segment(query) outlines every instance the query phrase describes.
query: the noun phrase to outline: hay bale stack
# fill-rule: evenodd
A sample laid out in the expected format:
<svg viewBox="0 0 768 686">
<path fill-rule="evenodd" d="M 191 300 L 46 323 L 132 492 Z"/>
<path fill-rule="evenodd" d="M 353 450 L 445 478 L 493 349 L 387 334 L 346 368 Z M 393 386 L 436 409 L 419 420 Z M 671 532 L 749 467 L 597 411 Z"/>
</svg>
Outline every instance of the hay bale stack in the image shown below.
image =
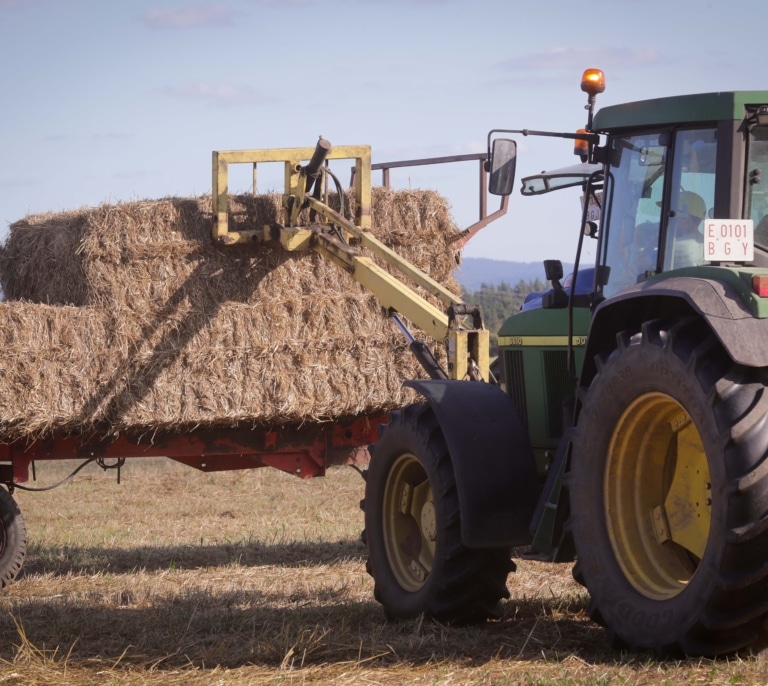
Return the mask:
<svg viewBox="0 0 768 686">
<path fill-rule="evenodd" d="M 193 199 L 179 198 L 125 203 L 60 214 L 33 215 L 11 225 L 9 236 L 0 255 L 0 279 L 7 299 L 22 299 L 40 303 L 138 310 L 162 306 L 175 299 L 193 298 L 197 303 L 232 301 L 256 303 L 265 296 L 258 283 L 265 278 L 287 290 L 313 287 L 317 269 L 309 267 L 306 255 L 297 256 L 302 264 L 281 279 L 280 267 L 296 258 L 278 249 L 261 247 L 220 247 L 211 243 L 211 196 Z M 432 191 L 392 191 L 375 187 L 372 200 L 373 233 L 413 263 L 447 285 L 458 288 L 453 278 L 457 255 L 447 242 L 457 233 L 444 198 Z M 278 221 L 281 195 L 269 194 L 255 197 L 237 196 L 230 199 L 231 223 L 243 230 Z"/>
<path fill-rule="evenodd" d="M 211 205 L 209 197 L 124 203 L 57 215 L 36 215 L 14 224 L 0 256 L 0 279 L 9 301 L 0 305 L 4 346 L 0 358 L 0 435 L 18 437 L 43 434 L 54 430 L 135 433 L 153 429 L 184 430 L 192 426 L 279 425 L 325 421 L 397 407 L 412 397 L 401 390 L 402 379 L 423 376 L 401 337 L 381 315 L 377 300 L 342 271 L 316 255 L 255 246 L 218 247 L 211 242 Z M 443 198 L 434 192 L 375 189 L 372 206 L 375 235 L 440 281 L 456 289 L 452 274 L 458 257 L 447 241 L 458 232 Z M 232 198 L 233 219 L 244 228 L 273 221 L 278 217 L 279 195 Z"/>
</svg>

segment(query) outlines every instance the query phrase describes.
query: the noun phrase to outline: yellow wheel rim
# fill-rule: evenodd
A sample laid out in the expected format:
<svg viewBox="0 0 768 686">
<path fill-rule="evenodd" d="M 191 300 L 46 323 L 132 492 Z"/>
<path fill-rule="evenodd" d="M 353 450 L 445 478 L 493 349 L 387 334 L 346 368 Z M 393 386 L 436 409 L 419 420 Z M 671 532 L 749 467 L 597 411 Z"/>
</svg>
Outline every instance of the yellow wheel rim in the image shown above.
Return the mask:
<svg viewBox="0 0 768 686">
<path fill-rule="evenodd" d="M 699 432 L 685 409 L 669 395 L 654 392 L 640 396 L 622 413 L 611 438 L 603 487 L 608 533 L 615 556 L 626 578 L 638 592 L 652 599 L 668 599 L 680 593 L 694 575 L 704 553 L 711 526 L 711 488 L 709 468 Z"/>
<path fill-rule="evenodd" d="M 384 495 L 383 529 L 385 546 L 391 570 L 400 586 L 410 592 L 418 591 L 424 584 L 432 569 L 435 553 L 437 534 L 437 522 L 432 488 L 423 467 L 414 455 L 405 452 L 395 462 L 389 476 Z"/>
</svg>

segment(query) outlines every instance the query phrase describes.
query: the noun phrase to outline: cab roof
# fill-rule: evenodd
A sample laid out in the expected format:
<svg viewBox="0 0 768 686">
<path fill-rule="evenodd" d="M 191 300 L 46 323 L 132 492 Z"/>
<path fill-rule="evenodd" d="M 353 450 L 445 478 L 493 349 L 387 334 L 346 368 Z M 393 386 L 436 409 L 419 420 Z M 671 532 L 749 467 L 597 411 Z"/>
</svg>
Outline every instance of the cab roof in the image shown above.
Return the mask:
<svg viewBox="0 0 768 686">
<path fill-rule="evenodd" d="M 595 132 L 605 133 L 620 129 L 653 126 L 708 122 L 723 120 L 740 120 L 744 118 L 746 106 L 768 104 L 768 91 L 730 91 L 676 96 L 626 103 L 602 108 L 595 114 L 592 127 Z"/>
</svg>

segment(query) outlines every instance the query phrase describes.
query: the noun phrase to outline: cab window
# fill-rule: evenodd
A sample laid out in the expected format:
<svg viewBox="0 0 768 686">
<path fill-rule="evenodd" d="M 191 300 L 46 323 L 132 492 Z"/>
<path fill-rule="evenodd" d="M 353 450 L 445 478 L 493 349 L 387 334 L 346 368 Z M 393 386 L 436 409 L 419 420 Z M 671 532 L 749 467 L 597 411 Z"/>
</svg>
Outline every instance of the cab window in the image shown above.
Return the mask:
<svg viewBox="0 0 768 686">
<path fill-rule="evenodd" d="M 750 133 L 747 169 L 747 217 L 753 219 L 755 229 L 754 236 L 756 245 L 768 249 L 768 127 L 756 126 L 751 129 Z"/>
<path fill-rule="evenodd" d="M 717 149 L 715 128 L 681 130 L 614 138 L 610 141 L 609 162 L 605 185 L 605 214 L 607 218 L 601 244 L 601 263 L 608 268 L 607 282 L 603 288 L 603 296 L 608 297 L 661 271 L 708 264 L 704 254 L 704 220 L 712 216 L 714 205 L 716 157 Z"/>
<path fill-rule="evenodd" d="M 605 211 L 607 220 L 604 224 L 607 230 L 603 232 L 601 251 L 601 263 L 608 267 L 607 282 L 603 287 L 603 295 L 608 298 L 615 293 L 646 278 L 647 274 L 657 269 L 658 251 L 667 150 L 660 133 L 613 138 L 610 143 L 610 163 L 605 184 Z"/>
<path fill-rule="evenodd" d="M 663 271 L 707 264 L 704 252 L 704 221 L 713 216 L 715 183 L 716 137 L 714 128 L 676 131 L 672 160 L 672 168 L 669 205 L 666 212 L 668 218 L 663 259 Z"/>
</svg>

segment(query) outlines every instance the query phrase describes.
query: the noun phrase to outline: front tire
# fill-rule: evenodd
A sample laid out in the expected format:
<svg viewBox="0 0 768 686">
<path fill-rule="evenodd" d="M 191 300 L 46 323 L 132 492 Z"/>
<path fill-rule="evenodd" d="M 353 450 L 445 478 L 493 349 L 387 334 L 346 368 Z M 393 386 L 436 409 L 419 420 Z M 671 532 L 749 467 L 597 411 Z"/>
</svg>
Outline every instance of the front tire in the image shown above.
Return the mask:
<svg viewBox="0 0 768 686">
<path fill-rule="evenodd" d="M 469 549 L 461 543 L 459 502 L 451 460 L 442 432 L 433 412 L 428 404 L 415 404 L 392 413 L 379 441 L 371 449 L 372 457 L 366 480 L 365 508 L 365 537 L 369 556 L 367 568 L 375 583 L 374 594 L 390 619 L 409 619 L 423 615 L 448 623 L 472 623 L 498 616 L 499 599 L 509 597 L 506 582 L 507 575 L 514 567 L 507 549 Z"/>
<path fill-rule="evenodd" d="M 658 654 L 716 655 L 735 651 L 753 642 L 768 607 L 768 472 L 765 461 L 768 454 L 768 377 L 764 371 L 735 366 L 702 319 L 690 318 L 671 326 L 655 321 L 644 324 L 642 331 L 619 334 L 615 350 L 596 359 L 598 371 L 581 402 L 568 478 L 571 507 L 570 527 L 578 556 L 573 576 L 590 590 L 590 616 L 607 627 L 618 645 L 653 650 Z"/>
<path fill-rule="evenodd" d="M 15 500 L 8 491 L 0 487 L 0 588 L 4 588 L 16 578 L 22 567 L 26 553 L 27 539 L 25 521 Z"/>
</svg>

